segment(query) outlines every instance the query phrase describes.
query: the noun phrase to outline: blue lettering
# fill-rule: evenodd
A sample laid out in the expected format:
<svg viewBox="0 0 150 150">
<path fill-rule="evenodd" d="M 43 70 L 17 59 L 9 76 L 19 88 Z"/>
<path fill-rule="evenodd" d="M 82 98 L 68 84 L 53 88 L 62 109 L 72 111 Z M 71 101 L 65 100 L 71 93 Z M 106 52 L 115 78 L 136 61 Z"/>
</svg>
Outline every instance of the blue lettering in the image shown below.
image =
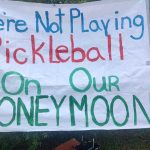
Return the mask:
<svg viewBox="0 0 150 150">
<path fill-rule="evenodd" d="M 74 27 L 73 28 L 74 23 L 74 19 L 77 18 L 79 18 L 81 14 L 79 9 L 75 8 L 71 8 L 70 11 L 70 21 L 71 25 L 70 23 L 71 27 L 71 33 L 75 32 L 73 31 Z M 76 14 L 75 15 L 75 13 L 76 13 Z"/>
</svg>

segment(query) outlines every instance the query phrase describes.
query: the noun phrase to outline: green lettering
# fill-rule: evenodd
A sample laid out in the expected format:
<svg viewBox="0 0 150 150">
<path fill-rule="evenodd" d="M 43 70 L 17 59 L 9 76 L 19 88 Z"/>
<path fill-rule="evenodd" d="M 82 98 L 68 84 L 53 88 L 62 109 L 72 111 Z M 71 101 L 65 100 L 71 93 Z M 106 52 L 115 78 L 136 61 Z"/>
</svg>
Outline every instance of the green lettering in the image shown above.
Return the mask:
<svg viewBox="0 0 150 150">
<path fill-rule="evenodd" d="M 116 88 L 119 92 L 120 90 L 118 83 L 119 83 L 119 78 L 116 76 L 110 76 L 108 77 L 109 83 L 109 91 L 112 91 L 112 87 L 116 87 Z M 113 80 L 114 77 L 114 82 Z"/>
<path fill-rule="evenodd" d="M 137 105 L 135 104 L 139 104 L 138 105 L 142 111 L 149 124 L 150 124 L 150 119 L 147 113 L 146 112 L 145 108 L 144 107 L 138 98 L 134 95 L 133 96 L 133 102 L 134 116 L 134 125 L 137 125 Z"/>
<path fill-rule="evenodd" d="M 1 85 L 2 83 L 2 89 L 3 89 L 5 93 L 12 95 L 16 95 L 21 93 L 23 91 L 24 85 L 24 77 L 19 73 L 12 71 L 5 73 L 3 77 L 2 78 Z M 21 83 L 19 88 L 16 92 L 12 92 L 8 91 L 5 84 L 6 82 L 6 80 L 8 76 L 19 76 Z"/>
<path fill-rule="evenodd" d="M 59 112 L 60 108 L 66 97 L 65 95 L 61 100 L 59 104 L 57 102 L 55 98 L 53 97 L 55 96 L 51 96 L 51 98 L 53 102 L 56 109 L 56 114 L 57 126 L 59 126 L 59 115 L 60 117 Z"/>
<path fill-rule="evenodd" d="M 17 111 L 17 125 L 20 125 L 21 123 L 21 110 L 22 110 L 29 124 L 32 126 L 34 125 L 34 119 L 33 121 L 34 115 L 34 98 L 32 95 L 30 102 L 30 111 L 29 113 L 25 105 L 20 97 L 18 98 Z"/>
<path fill-rule="evenodd" d="M 41 93 L 41 88 L 40 83 L 36 80 L 26 80 L 25 83 L 25 94 L 28 95 L 29 84 L 31 84 L 31 83 L 36 85 L 37 89 L 37 95 L 40 95 Z"/>
<path fill-rule="evenodd" d="M 91 113 L 92 119 L 95 124 L 99 126 L 103 126 L 107 124 L 109 120 L 110 117 L 109 106 L 108 102 L 106 98 L 102 96 L 96 96 L 93 100 L 91 107 Z M 100 100 L 104 101 L 104 102 L 106 106 L 107 113 L 106 114 L 106 118 L 104 122 L 98 122 L 95 116 L 94 111 L 95 105 L 98 100 Z"/>
<path fill-rule="evenodd" d="M 81 106 L 72 95 L 71 97 L 70 95 L 69 101 L 70 99 L 70 107 L 71 121 L 71 126 L 75 126 L 76 125 L 75 118 L 74 106 L 76 105 L 76 106 L 81 112 L 83 109 L 84 107 L 85 109 L 84 108 L 85 112 L 85 117 L 86 123 L 86 127 L 88 127 L 88 110 L 87 101 L 87 97 L 88 96 L 84 95 L 81 102 Z"/>
<path fill-rule="evenodd" d="M 110 110 L 113 121 L 115 125 L 120 127 L 126 125 L 126 124 L 128 121 L 129 115 L 129 111 L 128 106 L 126 102 L 122 97 L 118 95 L 119 96 L 115 96 L 112 101 L 110 106 Z M 114 103 L 117 101 L 115 100 L 119 100 L 124 104 L 126 111 L 126 115 L 125 120 L 121 123 L 117 122 L 114 115 L 114 108 L 113 110 L 114 106 Z"/>
<path fill-rule="evenodd" d="M 16 113 L 16 107 L 15 103 L 13 99 L 9 97 L 3 97 L 0 101 L 0 107 L 4 101 L 8 101 L 12 106 L 12 112 L 13 110 L 12 115 L 12 116 L 11 120 L 7 123 L 4 123 L 0 121 L 0 126 L 2 127 L 6 127 L 12 124 L 15 119 Z M 2 116 L 2 115 L 1 114 L 1 116 Z"/>
<path fill-rule="evenodd" d="M 39 106 L 39 101 L 43 99 L 48 98 L 48 96 L 46 95 L 42 95 L 40 96 L 36 96 L 36 102 L 35 115 L 35 125 L 38 126 L 47 126 L 47 123 L 39 123 L 39 113 L 45 113 L 49 112 L 49 109 L 40 109 Z"/>
<path fill-rule="evenodd" d="M 108 91 L 106 85 L 107 85 L 106 82 L 106 78 L 104 77 L 102 77 L 102 86 L 98 89 L 96 85 L 97 85 L 96 82 L 96 78 L 94 76 L 93 81 L 93 86 L 96 92 Z"/>
<path fill-rule="evenodd" d="M 73 89 L 74 90 L 78 92 L 86 92 L 90 87 L 92 83 L 92 79 L 90 74 L 87 69 L 80 67 L 81 68 L 77 68 L 74 70 L 73 71 L 70 75 L 69 82 L 70 80 L 70 84 Z M 73 80 L 74 75 L 79 71 L 83 71 L 86 75 L 88 78 L 88 82 L 87 86 L 83 89 L 81 89 L 75 86 Z"/>
</svg>

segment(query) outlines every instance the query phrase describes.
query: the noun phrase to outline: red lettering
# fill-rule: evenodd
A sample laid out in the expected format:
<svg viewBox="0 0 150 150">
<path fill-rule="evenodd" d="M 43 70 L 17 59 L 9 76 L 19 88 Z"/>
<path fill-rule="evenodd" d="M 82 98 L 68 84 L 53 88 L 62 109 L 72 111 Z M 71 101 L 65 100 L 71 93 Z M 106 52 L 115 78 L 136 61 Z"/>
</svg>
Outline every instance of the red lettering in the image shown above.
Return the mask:
<svg viewBox="0 0 150 150">
<path fill-rule="evenodd" d="M 122 41 L 122 34 L 119 34 L 119 38 L 120 50 L 120 59 L 123 60 L 124 60 L 124 51 Z"/>
<path fill-rule="evenodd" d="M 112 56 L 111 43 L 111 35 L 108 35 L 108 48 L 109 60 L 112 60 Z"/>
<path fill-rule="evenodd" d="M 26 58 L 23 60 L 22 61 L 18 60 L 17 55 L 18 52 L 20 51 L 25 53 L 26 51 L 26 50 L 22 48 L 19 48 L 15 50 L 13 54 L 14 60 L 19 64 L 25 64 L 27 62 L 27 58 Z"/>
<path fill-rule="evenodd" d="M 10 61 L 10 51 L 7 47 L 6 49 L 6 63 L 9 63 Z"/>
<path fill-rule="evenodd" d="M 71 35 L 71 41 L 72 55 L 72 62 L 83 62 L 86 56 L 84 50 L 82 48 L 78 47 L 74 48 L 74 44 L 73 35 Z M 75 59 L 75 53 L 80 53 L 81 54 L 81 58 L 79 59 Z"/>
<path fill-rule="evenodd" d="M 0 37 L 0 47 L 2 44 L 2 39 Z"/>
<path fill-rule="evenodd" d="M 45 62 L 44 59 L 44 58 L 39 52 L 43 47 L 45 44 L 45 42 L 42 42 L 40 46 L 37 48 L 35 48 L 35 39 L 33 34 L 31 37 L 32 51 L 32 55 L 33 59 L 32 60 L 33 64 L 35 64 L 35 61 L 36 55 L 39 56 L 43 63 Z"/>
<path fill-rule="evenodd" d="M 57 59 L 64 63 L 65 62 L 67 62 L 68 61 L 70 57 L 69 57 L 65 59 L 61 58 L 60 55 L 60 54 L 67 53 L 68 53 L 68 48 L 66 46 L 62 45 L 61 45 L 57 47 L 56 50 L 56 55 Z"/>
<path fill-rule="evenodd" d="M 87 59 L 92 62 L 94 62 L 98 60 L 99 58 L 103 60 L 105 60 L 105 58 L 101 56 L 101 55 L 98 48 L 97 47 L 93 47 L 89 49 L 87 53 Z M 93 58 L 90 58 L 90 54 L 92 51 L 96 51 L 97 53 L 97 57 Z"/>
<path fill-rule="evenodd" d="M 60 61 L 54 61 L 53 58 L 53 40 L 52 36 L 50 36 L 49 40 L 50 44 L 49 42 L 50 46 L 49 51 L 49 57 L 50 63 L 60 63 Z"/>
</svg>

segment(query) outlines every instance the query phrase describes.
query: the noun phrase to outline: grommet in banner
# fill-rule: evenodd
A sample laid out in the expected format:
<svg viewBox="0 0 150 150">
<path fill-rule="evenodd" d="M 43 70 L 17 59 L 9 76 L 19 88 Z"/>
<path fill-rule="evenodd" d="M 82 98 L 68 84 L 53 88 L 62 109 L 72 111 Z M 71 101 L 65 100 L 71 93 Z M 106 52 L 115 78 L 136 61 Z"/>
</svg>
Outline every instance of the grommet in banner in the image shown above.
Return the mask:
<svg viewBox="0 0 150 150">
<path fill-rule="evenodd" d="M 0 15 L 5 16 L 7 13 L 4 11 L 0 11 Z"/>
<path fill-rule="evenodd" d="M 3 12 L 3 15 L 6 15 L 6 12 Z"/>
<path fill-rule="evenodd" d="M 150 65 L 150 61 L 146 61 L 146 65 Z"/>
</svg>

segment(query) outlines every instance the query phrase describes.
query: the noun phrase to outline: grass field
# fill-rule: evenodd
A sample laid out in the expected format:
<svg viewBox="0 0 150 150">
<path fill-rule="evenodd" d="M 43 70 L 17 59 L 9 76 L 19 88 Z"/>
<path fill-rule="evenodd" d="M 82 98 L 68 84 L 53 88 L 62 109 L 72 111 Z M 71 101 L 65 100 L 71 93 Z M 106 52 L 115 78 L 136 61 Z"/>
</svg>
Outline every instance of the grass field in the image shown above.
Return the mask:
<svg viewBox="0 0 150 150">
<path fill-rule="evenodd" d="M 102 150 L 150 150 L 150 129 L 142 129 L 140 130 L 127 130 L 107 131 L 90 131 L 70 132 L 43 132 L 23 133 L 1 133 L 0 136 L 0 150 L 52 150 L 58 145 L 72 138 L 76 138 L 77 140 L 81 141 L 82 136 L 87 140 L 91 140 L 94 138 L 97 143 L 101 145 Z"/>
</svg>

